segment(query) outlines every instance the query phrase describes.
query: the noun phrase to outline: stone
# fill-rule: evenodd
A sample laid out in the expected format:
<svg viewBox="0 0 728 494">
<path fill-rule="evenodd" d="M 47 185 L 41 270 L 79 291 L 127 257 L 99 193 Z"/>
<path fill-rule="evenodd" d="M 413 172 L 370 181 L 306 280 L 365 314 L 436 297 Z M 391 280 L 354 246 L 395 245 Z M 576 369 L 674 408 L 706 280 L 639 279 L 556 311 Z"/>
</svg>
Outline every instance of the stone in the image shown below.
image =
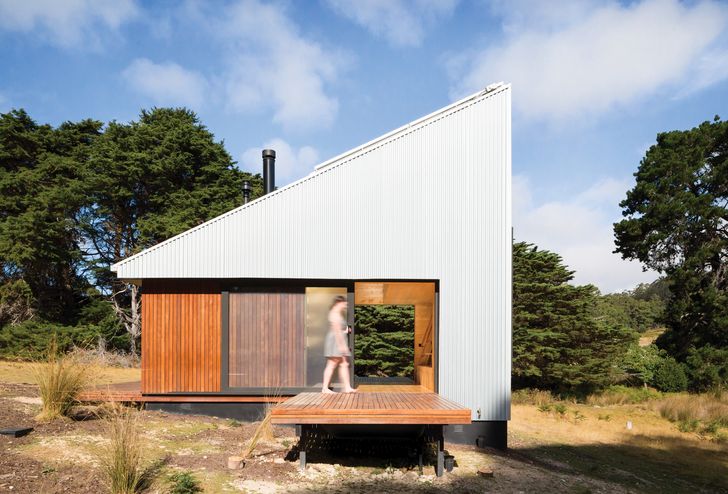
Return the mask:
<svg viewBox="0 0 728 494">
<path fill-rule="evenodd" d="M 494 474 L 493 470 L 487 467 L 480 467 L 477 472 L 478 475 L 487 478 L 491 478 L 495 475 Z"/>
</svg>

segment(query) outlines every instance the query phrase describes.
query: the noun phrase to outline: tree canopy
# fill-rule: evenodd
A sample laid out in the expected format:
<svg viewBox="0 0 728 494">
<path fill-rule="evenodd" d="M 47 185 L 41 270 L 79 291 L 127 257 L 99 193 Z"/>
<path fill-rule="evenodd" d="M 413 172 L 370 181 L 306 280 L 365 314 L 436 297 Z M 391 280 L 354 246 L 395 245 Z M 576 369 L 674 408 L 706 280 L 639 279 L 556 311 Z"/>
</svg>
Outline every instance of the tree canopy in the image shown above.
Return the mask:
<svg viewBox="0 0 728 494">
<path fill-rule="evenodd" d="M 111 306 L 98 303 L 102 294 L 109 299 L 129 333 L 132 349 L 139 332 L 137 289 L 117 281 L 109 269 L 110 265 L 140 250 L 173 236 L 241 204 L 243 180 L 251 180 L 253 198 L 262 193 L 261 177 L 240 171 L 221 142 L 217 142 L 192 111 L 180 108 L 155 108 L 141 113 L 138 120 L 127 123 L 111 122 L 107 125 L 88 119 L 77 122 L 66 122 L 56 127 L 38 124 L 22 109 L 0 115 L 0 328 L 6 327 L 3 338 L 7 345 L 23 340 L 24 331 L 42 332 L 54 324 L 57 329 L 85 325 L 84 334 L 105 333 L 106 339 L 114 339 L 119 324 L 110 323 Z M 104 332 L 97 326 L 106 320 Z"/>
<path fill-rule="evenodd" d="M 599 318 L 597 311 L 598 290 L 593 285 L 577 286 L 569 284 L 573 277 L 573 272 L 567 269 L 559 255 L 552 252 L 540 250 L 532 244 L 518 242 L 513 245 L 513 379 L 516 386 L 546 388 L 568 392 L 583 392 L 610 384 L 616 377 L 618 370 L 615 364 L 617 357 L 623 354 L 636 335 L 632 330 Z"/>
<path fill-rule="evenodd" d="M 658 135 L 656 144 L 648 150 L 635 175 L 636 183 L 621 203 L 624 219 L 614 225 L 617 250 L 625 259 L 635 259 L 665 275 L 671 296 L 664 316 L 669 329 L 657 342 L 679 358 L 686 358 L 690 348 L 710 345 L 719 348 L 728 346 L 728 123 L 717 118 L 712 122 L 706 122 L 691 130 L 666 132 Z"/>
</svg>

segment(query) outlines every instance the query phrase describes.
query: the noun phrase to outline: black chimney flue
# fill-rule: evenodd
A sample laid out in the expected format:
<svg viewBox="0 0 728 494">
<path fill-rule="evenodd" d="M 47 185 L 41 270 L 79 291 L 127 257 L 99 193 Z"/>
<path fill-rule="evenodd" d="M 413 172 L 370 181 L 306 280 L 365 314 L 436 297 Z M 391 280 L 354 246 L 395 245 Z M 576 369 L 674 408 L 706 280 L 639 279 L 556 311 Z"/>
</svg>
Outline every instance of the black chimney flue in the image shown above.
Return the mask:
<svg viewBox="0 0 728 494">
<path fill-rule="evenodd" d="M 243 199 L 245 205 L 249 202 L 251 193 L 251 186 L 249 181 L 245 180 L 243 183 Z"/>
<path fill-rule="evenodd" d="M 274 150 L 270 149 L 265 149 L 262 151 L 263 165 L 263 170 L 264 194 L 267 194 L 275 190 L 275 160 L 276 154 Z"/>
</svg>

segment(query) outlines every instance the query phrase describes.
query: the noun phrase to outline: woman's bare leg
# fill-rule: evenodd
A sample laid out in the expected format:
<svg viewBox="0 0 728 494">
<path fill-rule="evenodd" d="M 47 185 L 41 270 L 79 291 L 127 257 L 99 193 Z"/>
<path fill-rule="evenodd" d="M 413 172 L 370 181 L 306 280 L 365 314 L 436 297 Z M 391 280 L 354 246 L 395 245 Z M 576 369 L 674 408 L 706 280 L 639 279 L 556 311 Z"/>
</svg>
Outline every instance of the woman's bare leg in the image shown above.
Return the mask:
<svg viewBox="0 0 728 494">
<path fill-rule="evenodd" d="M 351 393 L 356 391 L 350 384 L 350 374 L 349 370 L 350 366 L 347 358 L 343 357 L 339 365 L 339 375 L 342 382 L 344 388 L 343 392 L 347 393 Z"/>
<path fill-rule="evenodd" d="M 322 393 L 334 393 L 329 388 L 330 383 L 333 376 L 334 371 L 338 365 L 340 360 L 340 358 L 328 357 L 325 369 L 324 368 L 323 378 Z"/>
</svg>

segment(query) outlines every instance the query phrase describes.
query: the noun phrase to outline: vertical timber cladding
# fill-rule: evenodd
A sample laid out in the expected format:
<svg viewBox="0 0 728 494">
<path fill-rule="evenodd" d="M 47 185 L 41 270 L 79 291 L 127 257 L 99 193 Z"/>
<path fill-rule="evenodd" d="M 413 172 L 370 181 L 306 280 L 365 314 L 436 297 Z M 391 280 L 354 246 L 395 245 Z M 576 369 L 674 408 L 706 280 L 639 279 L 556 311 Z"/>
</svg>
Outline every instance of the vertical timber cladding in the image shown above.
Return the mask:
<svg viewBox="0 0 728 494">
<path fill-rule="evenodd" d="M 305 296 L 304 292 L 288 293 L 230 292 L 229 300 L 229 388 L 267 387 L 272 388 L 305 386 Z"/>
<path fill-rule="evenodd" d="M 202 280 L 144 280 L 142 299 L 142 394 L 198 392 L 220 392 L 221 352 L 221 294 L 218 282 Z"/>
</svg>

